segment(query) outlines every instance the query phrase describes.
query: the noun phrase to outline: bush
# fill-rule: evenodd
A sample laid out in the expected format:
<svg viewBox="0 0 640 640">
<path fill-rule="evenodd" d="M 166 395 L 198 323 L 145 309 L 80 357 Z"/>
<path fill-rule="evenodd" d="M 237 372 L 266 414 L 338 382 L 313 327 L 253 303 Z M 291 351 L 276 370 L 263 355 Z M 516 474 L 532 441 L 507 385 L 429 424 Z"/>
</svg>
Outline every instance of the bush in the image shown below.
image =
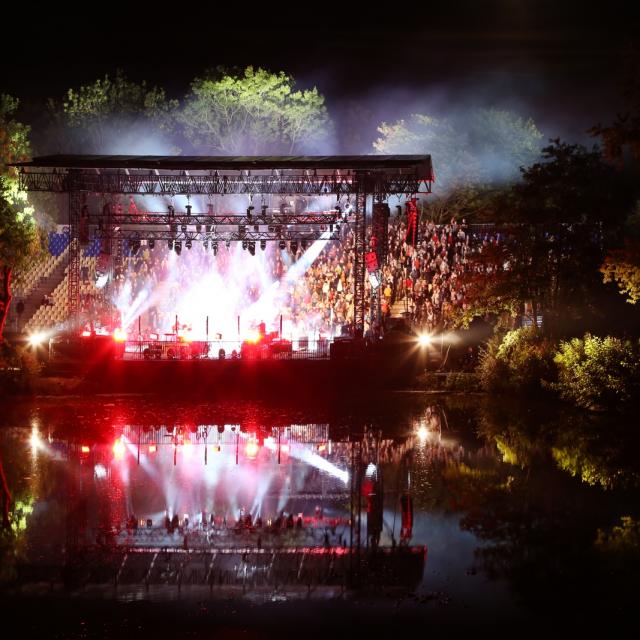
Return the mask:
<svg viewBox="0 0 640 640">
<path fill-rule="evenodd" d="M 558 368 L 558 381 L 553 386 L 563 399 L 573 402 L 583 408 L 600 410 L 605 409 L 624 409 L 637 402 L 640 395 L 640 383 L 638 379 L 640 372 L 640 345 L 609 336 L 602 338 L 585 333 L 584 338 L 575 338 L 561 343 L 554 360 Z"/>
<path fill-rule="evenodd" d="M 492 337 L 481 351 L 477 372 L 481 385 L 486 391 L 502 393 L 538 393 L 543 387 L 543 381 L 554 380 L 553 355 L 553 345 L 539 334 L 534 328 L 521 328 L 507 332 L 503 337 L 497 335 Z"/>
<path fill-rule="evenodd" d="M 16 348 L 10 345 L 5 342 L 0 353 L 0 394 L 4 393 L 7 394 L 28 392 L 32 391 L 35 380 L 41 373 L 43 366 L 34 353 L 27 347 L 20 347 Z"/>
</svg>

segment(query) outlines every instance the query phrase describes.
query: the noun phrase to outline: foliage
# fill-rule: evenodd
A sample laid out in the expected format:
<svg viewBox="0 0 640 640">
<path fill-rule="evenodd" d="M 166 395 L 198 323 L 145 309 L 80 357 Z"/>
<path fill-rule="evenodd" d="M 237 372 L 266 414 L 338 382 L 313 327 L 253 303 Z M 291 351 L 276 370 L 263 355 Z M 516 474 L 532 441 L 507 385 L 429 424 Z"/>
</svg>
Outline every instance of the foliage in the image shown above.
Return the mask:
<svg viewBox="0 0 640 640">
<path fill-rule="evenodd" d="M 17 168 L 8 166 L 13 163 L 27 160 L 30 152 L 29 141 L 28 139 L 30 128 L 14 119 L 19 105 L 19 100 L 3 93 L 0 97 L 0 197 L 12 205 L 23 205 L 26 201 L 26 194 L 19 191 Z"/>
<path fill-rule="evenodd" d="M 599 550 L 621 554 L 633 554 L 637 559 L 640 558 L 640 521 L 630 516 L 624 516 L 620 518 L 620 524 L 613 527 L 608 531 L 602 529 L 598 529 L 595 545 Z"/>
<path fill-rule="evenodd" d="M 552 140 L 550 145 L 542 149 L 542 160 L 522 170 L 522 181 L 513 187 L 516 198 L 516 212 L 519 220 L 543 223 L 592 223 L 617 224 L 625 218 L 632 203 L 632 191 L 624 176 L 605 160 L 600 150 L 594 146 L 590 151 L 580 144 L 568 144 L 557 138 Z"/>
<path fill-rule="evenodd" d="M 295 90 L 295 80 L 284 72 L 274 73 L 250 66 L 240 73 L 233 73 L 220 69 L 201 78 L 196 78 L 178 116 L 185 135 L 197 153 L 218 154 L 274 155 L 278 153 L 290 154 L 311 148 L 320 143 L 330 130 L 330 121 L 324 102 L 324 98 L 315 87 L 309 90 Z"/>
<path fill-rule="evenodd" d="M 381 135 L 374 143 L 375 151 L 385 154 L 431 154 L 434 160 L 437 180 L 446 190 L 458 188 L 462 185 L 491 183 L 505 181 L 517 176 L 519 167 L 533 161 L 539 153 L 541 134 L 531 119 L 526 120 L 511 111 L 492 109 L 474 109 L 460 116 L 447 118 L 438 118 L 424 114 L 412 114 L 408 120 L 400 120 L 393 124 L 382 123 L 378 129 Z"/>
<path fill-rule="evenodd" d="M 42 371 L 43 366 L 35 354 L 31 351 L 30 347 L 26 346 L 15 348 L 5 343 L 2 347 L 0 354 L 0 394 L 28 393 L 33 391 L 35 381 Z"/>
<path fill-rule="evenodd" d="M 603 338 L 586 334 L 583 338 L 576 338 L 561 342 L 554 359 L 558 369 L 558 381 L 553 386 L 563 399 L 574 402 L 578 406 L 589 409 L 623 409 L 639 398 L 640 388 L 640 344 L 610 336 Z"/>
<path fill-rule="evenodd" d="M 14 167 L 8 166 L 13 163 L 27 159 L 30 150 L 28 138 L 29 128 L 15 120 L 15 113 L 18 107 L 18 100 L 3 94 L 0 98 L 0 278 L 0 343 L 12 298 L 12 280 L 15 272 L 39 259 L 42 255 L 43 239 L 37 228 L 33 215 L 33 209 L 28 206 L 26 193 L 19 190 L 18 174 Z"/>
<path fill-rule="evenodd" d="M 607 157 L 619 164 L 623 163 L 624 153 L 627 148 L 636 160 L 640 160 L 640 50 L 636 47 L 628 50 L 625 60 L 624 79 L 624 96 L 625 104 L 623 109 L 618 114 L 614 122 L 607 125 L 599 124 L 595 125 L 589 132 L 593 135 L 601 137 Z"/>
<path fill-rule="evenodd" d="M 128 150 L 139 141 L 143 132 L 147 138 L 150 131 L 168 136 L 174 132 L 174 113 L 178 102 L 167 99 L 163 89 L 156 87 L 148 87 L 144 81 L 138 83 L 128 80 L 122 71 L 117 71 L 114 77 L 107 75 L 89 84 L 69 89 L 62 101 L 49 100 L 49 112 L 56 126 L 53 133 L 57 140 L 48 144 L 56 146 L 58 151 L 90 153 L 102 153 Z"/>
<path fill-rule="evenodd" d="M 603 278 L 604 283 L 613 282 L 617 284 L 620 293 L 626 296 L 626 301 L 631 304 L 636 304 L 640 298 L 640 245 L 629 243 L 624 249 L 615 249 L 609 252 L 600 268 Z"/>
<path fill-rule="evenodd" d="M 553 345 L 532 328 L 521 328 L 507 332 L 504 336 L 497 335 L 491 338 L 481 353 L 477 371 L 482 387 L 488 391 L 500 393 L 513 392 L 517 393 L 538 392 L 542 389 L 542 381 L 553 379 Z"/>
</svg>

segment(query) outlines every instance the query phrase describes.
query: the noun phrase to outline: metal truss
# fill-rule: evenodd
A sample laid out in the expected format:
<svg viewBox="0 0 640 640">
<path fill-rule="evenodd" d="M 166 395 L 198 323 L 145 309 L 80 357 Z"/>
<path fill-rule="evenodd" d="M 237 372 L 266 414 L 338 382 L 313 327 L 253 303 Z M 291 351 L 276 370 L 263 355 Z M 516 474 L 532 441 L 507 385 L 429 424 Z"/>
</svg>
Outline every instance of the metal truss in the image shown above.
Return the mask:
<svg viewBox="0 0 640 640">
<path fill-rule="evenodd" d="M 358 193 L 356 199 L 354 229 L 354 322 L 355 332 L 357 336 L 362 336 L 364 332 L 365 316 L 365 278 L 366 274 L 365 263 L 366 227 L 366 193 Z"/>
<path fill-rule="evenodd" d="M 430 193 L 431 182 L 413 173 L 406 174 L 388 169 L 380 172 L 359 171 L 354 173 L 336 171 L 326 174 L 318 174 L 314 172 L 290 173 L 275 170 L 270 173 L 254 175 L 249 171 L 221 174 L 216 171 L 193 176 L 188 172 L 160 173 L 156 171 L 128 170 L 108 171 L 102 170 L 39 171 L 23 171 L 20 175 L 20 188 L 29 191 L 70 192 L 74 189 L 91 193 L 137 195 L 177 196 L 182 195 L 258 195 L 267 194 L 320 196 L 332 194 L 337 196 L 354 195 L 364 191 L 385 194 L 401 194 Z"/>
<path fill-rule="evenodd" d="M 245 241 L 254 242 L 303 241 L 312 242 L 321 238 L 328 240 L 340 240 L 340 234 L 338 228 L 332 232 L 320 232 L 319 230 L 308 232 L 298 229 L 291 229 L 283 228 L 280 232 L 264 230 L 230 231 L 217 230 L 209 232 L 203 230 L 199 232 L 195 231 L 144 229 L 113 229 L 98 231 L 95 236 L 103 240 L 118 239 L 127 240 L 131 242 L 146 240 L 161 241 L 165 240 L 201 242 L 209 241 L 232 242 L 241 242 Z"/>
<path fill-rule="evenodd" d="M 69 318 L 72 324 L 72 329 L 78 329 L 77 325 L 79 318 L 80 269 L 80 247 L 79 230 L 80 214 L 83 203 L 84 194 L 76 190 L 72 189 L 69 194 L 69 218 L 68 216 L 70 239 L 68 257 L 68 310 Z M 73 180 L 73 173 L 70 173 L 70 180 Z"/>
<path fill-rule="evenodd" d="M 339 218 L 338 212 L 327 212 L 295 214 L 294 213 L 257 215 L 225 214 L 176 214 L 153 212 L 147 212 L 138 214 L 125 214 L 113 213 L 107 216 L 101 213 L 90 213 L 83 218 L 90 224 L 102 225 L 106 223 L 116 226 L 132 225 L 139 226 L 162 225 L 218 225 L 222 226 L 239 225 L 249 226 L 260 225 L 328 225 L 336 223 Z"/>
</svg>

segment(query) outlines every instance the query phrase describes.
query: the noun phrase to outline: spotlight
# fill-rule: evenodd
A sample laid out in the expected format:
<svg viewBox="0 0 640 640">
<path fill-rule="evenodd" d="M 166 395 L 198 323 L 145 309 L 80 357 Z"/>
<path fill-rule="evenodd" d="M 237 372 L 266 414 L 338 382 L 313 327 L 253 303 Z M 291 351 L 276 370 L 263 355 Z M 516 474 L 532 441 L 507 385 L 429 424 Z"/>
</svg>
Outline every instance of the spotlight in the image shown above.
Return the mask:
<svg viewBox="0 0 640 640">
<path fill-rule="evenodd" d="M 218 243 L 219 242 L 216 241 L 212 242 L 212 248 L 214 256 L 217 256 L 218 250 Z"/>
<path fill-rule="evenodd" d="M 345 204 L 344 216 L 346 216 L 351 213 L 352 209 L 352 206 L 350 202 L 347 202 L 346 206 Z"/>
<path fill-rule="evenodd" d="M 240 237 L 243 237 L 245 235 L 246 231 L 246 225 L 238 225 L 238 233 Z"/>
<path fill-rule="evenodd" d="M 174 246 L 175 251 L 177 255 L 180 255 L 182 250 L 182 245 L 181 241 L 175 241 Z"/>
<path fill-rule="evenodd" d="M 187 226 L 186 224 L 182 224 L 181 227 L 181 231 L 184 233 L 188 232 L 187 231 Z"/>
<path fill-rule="evenodd" d="M 307 247 L 307 242 L 304 238 L 301 242 L 301 246 L 303 251 L 306 251 Z"/>
<path fill-rule="evenodd" d="M 254 206 L 249 206 L 246 211 L 246 214 L 249 221 L 251 221 L 252 217 L 252 210 L 254 210 Z"/>
<path fill-rule="evenodd" d="M 335 210 L 337 210 L 339 216 L 341 213 L 341 207 L 338 205 L 336 205 L 335 208 Z"/>
<path fill-rule="evenodd" d="M 269 233 L 273 233 L 275 232 L 275 228 L 274 225 L 268 225 L 268 231 Z"/>
<path fill-rule="evenodd" d="M 248 241 L 244 240 L 242 242 L 242 249 L 245 250 L 247 249 L 247 242 Z"/>
<path fill-rule="evenodd" d="M 266 240 L 261 240 L 260 243 L 260 248 L 262 251 L 266 250 Z"/>
<path fill-rule="evenodd" d="M 290 243 L 290 247 L 291 251 L 293 254 L 297 253 L 298 245 L 297 241 L 293 241 L 293 239 Z"/>
<path fill-rule="evenodd" d="M 44 341 L 46 337 L 44 333 L 35 333 L 30 335 L 28 339 L 29 343 L 32 347 L 37 347 L 41 345 Z"/>
<path fill-rule="evenodd" d="M 254 228 L 254 232 L 259 232 L 259 225 L 257 224 L 255 224 L 253 228 Z"/>
<path fill-rule="evenodd" d="M 253 256 L 255 256 L 255 242 L 252 241 L 248 243 L 248 247 L 249 253 Z"/>
<path fill-rule="evenodd" d="M 261 214 L 262 218 L 266 221 L 268 205 L 262 205 L 261 208 Z"/>
<path fill-rule="evenodd" d="M 168 205 L 168 209 L 170 216 L 174 216 L 175 214 L 175 207 L 174 209 L 173 205 Z"/>
<path fill-rule="evenodd" d="M 203 242 L 203 247 L 206 253 L 209 247 L 209 243 L 207 239 L 206 238 Z"/>
<path fill-rule="evenodd" d="M 173 240 L 169 239 L 167 242 L 167 246 L 169 250 L 172 250 L 173 248 Z"/>
<path fill-rule="evenodd" d="M 419 345 L 425 347 L 431 344 L 432 340 L 431 336 L 427 334 L 421 334 L 418 338 Z"/>
<path fill-rule="evenodd" d="M 211 233 L 212 229 L 212 225 L 205 225 L 205 230 L 207 233 Z"/>
<path fill-rule="evenodd" d="M 187 204 L 186 207 L 186 212 L 187 216 L 191 216 L 192 206 L 193 205 Z"/>
<path fill-rule="evenodd" d="M 279 242 L 279 246 L 280 250 L 285 250 L 286 248 L 286 244 L 284 240 L 282 238 Z"/>
<path fill-rule="evenodd" d="M 190 238 L 186 240 L 186 248 L 190 250 L 192 247 L 192 241 Z"/>
<path fill-rule="evenodd" d="M 230 248 L 230 244 L 231 244 L 230 240 L 226 240 L 225 243 L 225 245 L 228 251 Z"/>
<path fill-rule="evenodd" d="M 148 242 L 148 246 L 150 250 L 153 250 L 155 247 L 155 241 L 154 239 L 150 239 Z"/>
</svg>

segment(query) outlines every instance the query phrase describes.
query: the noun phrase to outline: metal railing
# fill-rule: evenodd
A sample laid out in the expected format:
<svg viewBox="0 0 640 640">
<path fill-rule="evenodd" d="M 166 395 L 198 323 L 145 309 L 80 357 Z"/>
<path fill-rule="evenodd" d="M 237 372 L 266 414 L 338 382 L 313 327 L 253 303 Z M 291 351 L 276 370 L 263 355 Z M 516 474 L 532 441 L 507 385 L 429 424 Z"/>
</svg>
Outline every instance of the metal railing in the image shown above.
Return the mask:
<svg viewBox="0 0 640 640">
<path fill-rule="evenodd" d="M 246 360 L 287 360 L 328 359 L 330 354 L 330 343 L 329 339 L 309 340 L 300 339 L 292 341 L 252 342 L 214 340 L 210 341 L 166 341 L 140 340 L 123 342 L 122 347 L 118 354 L 119 359 L 132 360 L 164 361 L 169 360 L 216 360 L 223 361 Z"/>
</svg>

